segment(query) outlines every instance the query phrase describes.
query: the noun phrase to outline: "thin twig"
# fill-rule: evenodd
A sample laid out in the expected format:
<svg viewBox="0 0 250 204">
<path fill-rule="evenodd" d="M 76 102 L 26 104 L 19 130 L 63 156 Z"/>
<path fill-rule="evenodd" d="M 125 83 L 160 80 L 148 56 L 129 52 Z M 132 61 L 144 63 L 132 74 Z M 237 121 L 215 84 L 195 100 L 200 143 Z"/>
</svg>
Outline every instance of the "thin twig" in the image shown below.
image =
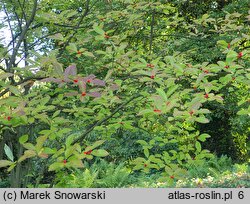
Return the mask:
<svg viewBox="0 0 250 204">
<path fill-rule="evenodd" d="M 82 142 L 82 141 L 95 127 L 100 125 L 107 121 L 111 118 L 120 110 L 132 101 L 137 98 L 141 97 L 143 95 L 139 94 L 136 94 L 127 101 L 119 106 L 115 109 L 114 109 L 110 115 L 104 118 L 103 119 L 96 122 L 90 126 L 91 127 L 87 129 L 80 137 L 75 139 L 73 142 L 73 144 L 77 143 L 78 142 Z"/>
</svg>

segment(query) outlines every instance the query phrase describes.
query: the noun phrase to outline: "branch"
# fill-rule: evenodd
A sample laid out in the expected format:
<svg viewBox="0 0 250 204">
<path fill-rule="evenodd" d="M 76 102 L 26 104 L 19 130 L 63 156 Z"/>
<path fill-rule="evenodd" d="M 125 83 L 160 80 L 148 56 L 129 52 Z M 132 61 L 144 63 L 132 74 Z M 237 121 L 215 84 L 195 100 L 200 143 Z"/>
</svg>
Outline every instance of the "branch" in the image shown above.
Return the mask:
<svg viewBox="0 0 250 204">
<path fill-rule="evenodd" d="M 89 10 L 89 6 L 90 0 L 87 0 L 86 2 L 85 11 L 84 13 L 81 17 L 76 27 L 75 26 L 75 30 L 73 34 L 69 37 L 67 41 L 64 45 L 57 57 L 60 58 L 62 56 L 63 52 L 74 36 L 77 32 L 77 31 L 79 28 L 85 16 L 86 17 L 88 14 Z"/>
<path fill-rule="evenodd" d="M 13 66 L 15 62 L 16 56 L 18 52 L 19 47 L 20 49 L 21 43 L 22 43 L 29 28 L 29 27 L 33 21 L 36 13 L 37 7 L 37 1 L 39 0 L 34 0 L 34 3 L 32 11 L 31 16 L 25 27 L 22 31 L 16 46 L 13 50 L 13 53 L 10 60 L 8 69 L 9 69 L 10 72 L 10 68 L 13 67 Z"/>
<path fill-rule="evenodd" d="M 14 35 L 12 27 L 10 21 L 11 21 L 6 8 L 4 4 L 3 8 L 7 18 L 7 21 L 11 34 L 12 41 L 11 39 L 12 43 L 12 46 L 14 50 Z"/>
<path fill-rule="evenodd" d="M 114 110 L 113 111 L 110 115 L 106 117 L 101 120 L 98 121 L 91 125 L 91 127 L 84 132 L 81 136 L 73 141 L 73 145 L 74 144 L 81 141 L 81 143 L 83 139 L 97 126 L 98 126 L 107 121 L 111 118 L 120 110 L 132 101 L 137 98 L 141 97 L 143 95 L 137 94 L 136 94 L 123 104 L 122 104 L 119 106 Z"/>
<path fill-rule="evenodd" d="M 22 84 L 28 81 L 33 80 L 41 80 L 47 77 L 28 77 L 20 81 L 13 84 L 13 86 L 17 86 Z M 1 92 L 0 93 L 0 97 L 2 97 L 4 95 L 9 92 L 9 88 L 7 88 Z"/>
<path fill-rule="evenodd" d="M 22 15 L 21 20 L 23 17 L 26 23 L 27 23 L 27 19 L 24 9 L 25 1 L 23 1 L 23 6 L 20 1 L 21 0 L 18 0 L 18 3 L 22 11 Z"/>
</svg>

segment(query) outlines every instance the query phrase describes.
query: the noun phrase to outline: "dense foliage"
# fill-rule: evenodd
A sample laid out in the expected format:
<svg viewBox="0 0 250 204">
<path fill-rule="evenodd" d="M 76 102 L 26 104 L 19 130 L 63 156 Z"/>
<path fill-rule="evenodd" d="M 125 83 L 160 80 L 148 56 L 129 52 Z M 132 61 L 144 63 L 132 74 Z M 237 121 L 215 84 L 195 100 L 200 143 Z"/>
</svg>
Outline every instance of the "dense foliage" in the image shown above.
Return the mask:
<svg viewBox="0 0 250 204">
<path fill-rule="evenodd" d="M 184 187 L 203 186 L 216 187 L 229 185 L 220 179 L 220 174 L 240 181 L 234 187 L 250 185 L 244 180 L 249 179 L 249 140 L 250 130 L 249 109 L 250 97 L 249 93 L 250 37 L 250 19 L 249 2 L 245 0 L 217 1 L 213 0 L 192 2 L 175 0 L 167 1 L 138 1 L 134 0 L 98 1 L 91 0 L 81 1 L 74 0 L 65 2 L 46 0 L 20 1 L 1 0 L 2 28 L 10 31 L 11 40 L 6 43 L 4 37 L 0 43 L 0 177 L 1 185 L 15 187 L 128 187 L 132 186 L 153 187 Z"/>
</svg>

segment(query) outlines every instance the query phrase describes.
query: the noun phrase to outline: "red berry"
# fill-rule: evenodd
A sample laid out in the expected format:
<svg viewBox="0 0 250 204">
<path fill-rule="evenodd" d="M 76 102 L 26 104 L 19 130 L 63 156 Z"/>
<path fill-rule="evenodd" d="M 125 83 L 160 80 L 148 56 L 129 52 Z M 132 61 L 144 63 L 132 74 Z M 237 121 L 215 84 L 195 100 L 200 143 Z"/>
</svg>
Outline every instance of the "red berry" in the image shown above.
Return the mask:
<svg viewBox="0 0 250 204">
<path fill-rule="evenodd" d="M 154 112 L 160 113 L 162 111 L 158 109 L 154 109 Z"/>
<path fill-rule="evenodd" d="M 226 65 L 224 68 L 228 69 L 229 67 L 229 65 Z"/>
<path fill-rule="evenodd" d="M 172 175 L 169 177 L 172 179 L 174 179 L 174 176 Z"/>
<path fill-rule="evenodd" d="M 154 68 L 154 65 L 152 64 L 147 64 L 147 67 Z"/>
<path fill-rule="evenodd" d="M 106 33 L 104 33 L 104 38 L 109 39 L 111 37 Z"/>
<path fill-rule="evenodd" d="M 153 79 L 156 77 L 153 75 L 151 75 L 150 78 Z"/>
<path fill-rule="evenodd" d="M 92 150 L 90 150 L 83 153 L 86 155 L 90 155 L 92 152 Z"/>
<path fill-rule="evenodd" d="M 147 164 L 144 164 L 144 167 L 147 167 Z"/>
<path fill-rule="evenodd" d="M 10 121 L 11 119 L 10 115 L 9 117 L 8 115 L 7 120 Z"/>
<path fill-rule="evenodd" d="M 238 58 L 241 58 L 243 55 L 243 53 L 241 52 L 238 53 Z"/>
<path fill-rule="evenodd" d="M 229 42 L 227 47 L 229 50 L 231 46 Z"/>
<path fill-rule="evenodd" d="M 78 53 L 79 55 L 83 53 L 81 51 L 77 51 L 77 55 Z"/>
<path fill-rule="evenodd" d="M 208 74 L 210 72 L 208 70 L 204 70 L 204 73 Z"/>
<path fill-rule="evenodd" d="M 81 95 L 83 96 L 86 96 L 86 93 L 84 92 L 83 91 Z"/>
<path fill-rule="evenodd" d="M 89 79 L 88 78 L 87 83 L 91 83 L 91 79 Z"/>
<path fill-rule="evenodd" d="M 66 164 L 67 162 L 67 160 L 63 160 L 63 163 Z"/>
<path fill-rule="evenodd" d="M 204 96 L 204 98 L 207 98 L 205 99 L 209 98 L 209 96 L 207 92 Z"/>
<path fill-rule="evenodd" d="M 75 84 L 76 83 L 79 81 L 76 79 L 73 80 Z"/>
<path fill-rule="evenodd" d="M 192 116 L 194 113 L 194 111 L 190 111 L 189 114 Z"/>
</svg>

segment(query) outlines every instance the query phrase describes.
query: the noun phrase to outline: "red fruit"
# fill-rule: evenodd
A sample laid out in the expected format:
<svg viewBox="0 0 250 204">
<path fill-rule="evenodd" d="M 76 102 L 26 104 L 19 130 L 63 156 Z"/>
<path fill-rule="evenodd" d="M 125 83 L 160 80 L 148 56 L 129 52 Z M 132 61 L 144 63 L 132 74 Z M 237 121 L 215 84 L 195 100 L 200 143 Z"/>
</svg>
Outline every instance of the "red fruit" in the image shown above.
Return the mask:
<svg viewBox="0 0 250 204">
<path fill-rule="evenodd" d="M 229 65 L 226 65 L 224 68 L 228 69 L 229 67 Z"/>
<path fill-rule="evenodd" d="M 107 33 L 104 33 L 104 38 L 109 39 L 110 37 L 111 36 L 107 35 Z"/>
<path fill-rule="evenodd" d="M 83 96 L 86 96 L 86 93 L 84 92 L 83 91 L 81 95 Z"/>
<path fill-rule="evenodd" d="M 205 99 L 209 98 L 209 96 L 207 92 L 204 96 L 204 98 L 207 98 Z"/>
<path fill-rule="evenodd" d="M 189 114 L 192 116 L 194 113 L 194 111 L 190 111 Z"/>
<path fill-rule="evenodd" d="M 156 77 L 153 75 L 151 75 L 150 78 L 153 79 Z"/>
<path fill-rule="evenodd" d="M 73 80 L 75 84 L 76 83 L 79 81 L 76 79 Z"/>
<path fill-rule="evenodd" d="M 91 79 L 89 79 L 88 78 L 87 83 L 91 83 Z"/>
<path fill-rule="evenodd" d="M 172 176 L 170 176 L 171 179 L 175 179 L 174 178 L 173 174 Z"/>
<path fill-rule="evenodd" d="M 77 55 L 78 53 L 79 55 L 83 53 L 81 51 L 77 51 Z"/>
<path fill-rule="evenodd" d="M 227 47 L 229 50 L 231 46 L 229 42 Z"/>
<path fill-rule="evenodd" d="M 8 115 L 7 120 L 10 121 L 11 119 L 10 115 L 9 117 Z"/>
<path fill-rule="evenodd" d="M 238 58 L 241 58 L 243 55 L 243 53 L 241 52 L 238 53 Z"/>
<path fill-rule="evenodd" d="M 154 109 L 154 112 L 160 113 L 162 111 L 158 109 Z"/>
<path fill-rule="evenodd" d="M 154 65 L 152 64 L 147 64 L 147 67 L 154 68 Z"/>
<path fill-rule="evenodd" d="M 208 74 L 210 72 L 208 70 L 204 70 L 204 73 Z"/>
<path fill-rule="evenodd" d="M 92 152 L 92 150 L 90 150 L 83 153 L 86 155 L 90 155 Z"/>
<path fill-rule="evenodd" d="M 67 160 L 63 160 L 63 163 L 66 164 L 67 162 Z"/>
<path fill-rule="evenodd" d="M 144 164 L 144 167 L 147 167 L 147 164 Z"/>
</svg>

